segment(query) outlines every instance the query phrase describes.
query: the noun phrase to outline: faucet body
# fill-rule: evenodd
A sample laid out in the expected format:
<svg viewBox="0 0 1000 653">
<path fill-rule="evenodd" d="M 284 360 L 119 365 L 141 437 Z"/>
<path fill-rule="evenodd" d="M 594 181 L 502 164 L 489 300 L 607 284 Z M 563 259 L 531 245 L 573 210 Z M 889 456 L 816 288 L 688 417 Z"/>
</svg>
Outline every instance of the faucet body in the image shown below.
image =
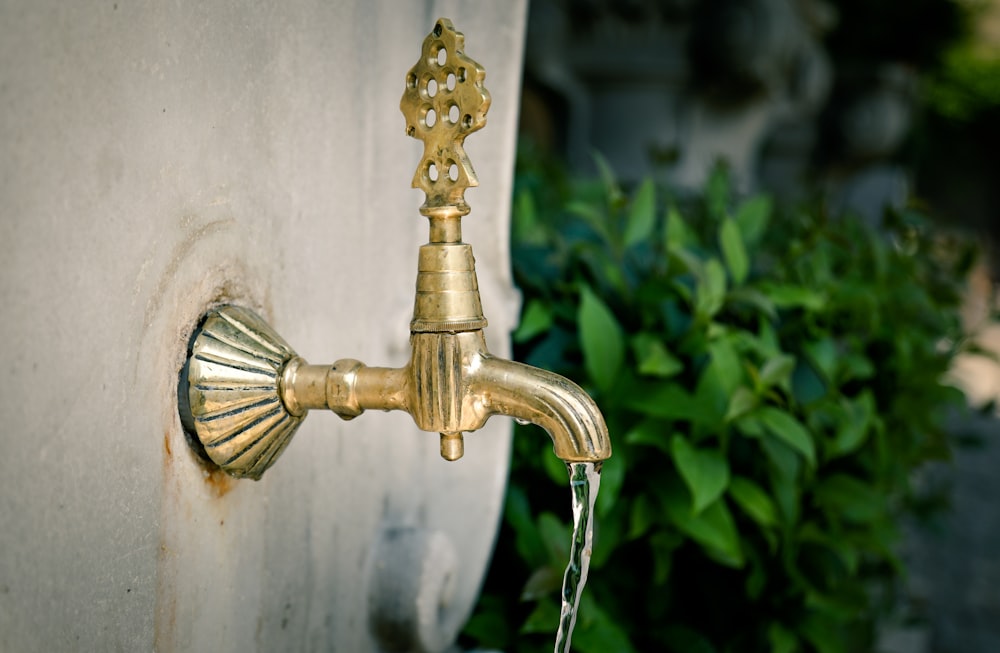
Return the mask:
<svg viewBox="0 0 1000 653">
<path fill-rule="evenodd" d="M 463 455 L 463 432 L 479 430 L 492 415 L 504 415 L 542 426 L 552 438 L 555 455 L 567 462 L 597 462 L 608 458 L 611 452 L 607 429 L 599 409 L 583 389 L 565 377 L 527 365 L 494 357 L 488 352 L 482 330 L 456 333 L 416 333 L 411 336 L 412 357 L 404 368 L 368 367 L 354 359 L 343 359 L 330 366 L 305 364 L 299 357 L 290 361 L 285 370 L 282 399 L 293 414 L 302 415 L 307 409 L 329 409 L 346 419 L 351 419 L 370 409 L 407 411 L 420 430 L 441 433 L 441 456 L 454 461 Z"/>
<path fill-rule="evenodd" d="M 440 19 L 424 42 L 420 61 L 408 72 L 401 108 L 406 119 L 406 133 L 424 141 L 424 154 L 411 183 L 427 193 L 419 212 L 429 219 L 429 242 L 420 248 L 413 318 L 410 325 L 411 358 L 403 368 L 369 367 L 354 359 L 342 359 L 331 365 L 308 365 L 260 318 L 244 308 L 225 306 L 212 310 L 194 336 L 179 388 L 180 415 L 191 440 L 207 457 L 234 476 L 259 478 L 282 452 L 309 409 L 328 409 L 349 420 L 370 409 L 407 411 L 421 430 L 441 433 L 441 456 L 454 461 L 464 454 L 463 432 L 480 429 L 492 415 L 505 415 L 542 426 L 552 438 L 555 455 L 567 462 L 601 462 L 612 454 L 606 424 L 594 401 L 579 386 L 560 375 L 490 355 L 483 331 L 487 324 L 483 313 L 471 245 L 462 242 L 461 220 L 470 210 L 464 199 L 464 190 L 479 183 L 462 146 L 465 137 L 483 126 L 491 98 L 482 84 L 486 72 L 464 53 L 464 38 L 447 19 Z"/>
</svg>

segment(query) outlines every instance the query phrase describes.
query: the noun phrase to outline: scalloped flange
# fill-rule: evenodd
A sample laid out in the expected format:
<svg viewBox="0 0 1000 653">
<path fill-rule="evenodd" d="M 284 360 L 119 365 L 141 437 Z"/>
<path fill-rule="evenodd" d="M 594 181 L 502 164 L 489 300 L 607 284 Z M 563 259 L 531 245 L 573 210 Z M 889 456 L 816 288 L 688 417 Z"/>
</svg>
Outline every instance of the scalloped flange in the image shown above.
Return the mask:
<svg viewBox="0 0 1000 653">
<path fill-rule="evenodd" d="M 186 367 L 187 405 L 181 400 L 182 421 L 202 445 L 208 458 L 231 475 L 258 480 L 283 452 L 303 419 L 288 412 L 280 396 L 280 378 L 285 364 L 296 355 L 289 345 L 262 319 L 250 310 L 235 306 L 221 306 L 208 312 L 199 330 L 194 336 Z"/>
</svg>

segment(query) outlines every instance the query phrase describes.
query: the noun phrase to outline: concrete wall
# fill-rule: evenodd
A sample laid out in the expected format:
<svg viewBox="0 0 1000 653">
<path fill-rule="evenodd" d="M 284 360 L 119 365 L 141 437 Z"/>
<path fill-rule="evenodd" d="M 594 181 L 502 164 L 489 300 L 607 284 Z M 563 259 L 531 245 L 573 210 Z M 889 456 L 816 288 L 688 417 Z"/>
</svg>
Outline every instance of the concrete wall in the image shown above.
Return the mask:
<svg viewBox="0 0 1000 653">
<path fill-rule="evenodd" d="M 408 186 L 422 146 L 404 135 L 398 105 L 405 77 L 436 17 L 449 16 L 467 37 L 467 53 L 485 66 L 493 101 L 488 127 L 466 143 L 482 185 L 470 191 L 465 240 L 475 244 L 491 348 L 502 355 L 517 311 L 507 261 L 507 224 L 525 3 L 368 1 L 198 2 L 0 0 L 0 503 L 0 650 L 377 650 L 368 625 L 377 606 L 368 599 L 373 577 L 392 564 L 394 541 L 418 564 L 431 561 L 410 587 L 441 603 L 440 621 L 423 634 L 447 638 L 469 611 L 492 545 L 509 457 L 509 427 L 502 419 L 468 438 L 466 458 L 450 465 L 438 457 L 437 435 L 419 433 L 405 414 L 373 414 L 345 424 L 331 414 L 311 415 L 282 459 L 260 482 L 235 481 L 199 465 L 186 444 L 176 414 L 176 378 L 191 329 L 207 306 L 225 300 L 256 308 L 311 363 L 354 357 L 378 366 L 405 362 L 418 245 L 426 240 L 426 221 L 416 211 L 423 197 Z"/>
</svg>

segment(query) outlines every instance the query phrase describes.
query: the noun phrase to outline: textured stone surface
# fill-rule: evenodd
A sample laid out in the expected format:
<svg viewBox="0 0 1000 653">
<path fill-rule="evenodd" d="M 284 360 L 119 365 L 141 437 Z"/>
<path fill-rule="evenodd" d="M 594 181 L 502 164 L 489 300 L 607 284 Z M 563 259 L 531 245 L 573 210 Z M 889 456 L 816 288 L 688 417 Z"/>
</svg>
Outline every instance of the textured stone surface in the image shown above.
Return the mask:
<svg viewBox="0 0 1000 653">
<path fill-rule="evenodd" d="M 233 301 L 259 310 L 304 357 L 317 364 L 351 356 L 374 365 L 399 365 L 405 360 L 418 245 L 426 241 L 426 222 L 416 211 L 423 198 L 409 186 L 421 145 L 405 136 L 398 105 L 405 78 L 437 16 L 450 16 L 467 37 L 469 54 L 485 66 L 494 101 L 487 128 L 467 142 L 482 185 L 470 193 L 465 239 L 475 244 L 491 348 L 502 355 L 516 314 L 506 250 L 524 7 L 523 2 L 187 2 L 0 2 L 0 344 L 0 650 L 374 650 L 367 597 L 374 544 L 387 529 L 416 526 L 448 540 L 458 556 L 445 613 L 465 615 L 475 597 L 498 519 L 509 451 L 509 427 L 502 419 L 468 438 L 466 459 L 451 465 L 439 459 L 437 435 L 419 433 L 405 414 L 369 414 L 346 424 L 331 414 L 310 416 L 281 460 L 260 482 L 236 481 L 200 467 L 185 443 L 176 414 L 175 386 L 188 335 L 207 305 Z"/>
<path fill-rule="evenodd" d="M 930 653 L 990 653 L 1000 650 L 1000 506 L 1000 416 L 970 412 L 951 417 L 950 430 L 965 446 L 956 447 L 954 461 L 936 466 L 920 479 L 926 489 L 945 490 L 949 499 L 948 511 L 925 527 L 908 529 L 906 549 L 910 570 L 908 593 L 913 604 L 913 615 L 923 628 Z M 997 306 L 997 294 L 982 265 L 972 273 L 969 293 L 961 311 L 964 323 L 981 347 L 1000 354 L 1000 325 L 991 320 L 991 307 Z M 963 355 L 954 367 L 953 376 L 976 406 L 1000 400 L 1000 365 L 984 357 Z"/>
<path fill-rule="evenodd" d="M 1000 513 L 996 506 L 1000 491 L 1000 418 L 961 416 L 954 419 L 952 429 L 976 438 L 980 444 L 957 449 L 953 464 L 934 469 L 933 484 L 950 489 L 950 510 L 931 528 L 911 529 L 908 536 L 908 559 L 910 568 L 909 593 L 916 609 L 916 616 L 923 622 L 931 653 L 989 653 L 1000 650 Z"/>
</svg>

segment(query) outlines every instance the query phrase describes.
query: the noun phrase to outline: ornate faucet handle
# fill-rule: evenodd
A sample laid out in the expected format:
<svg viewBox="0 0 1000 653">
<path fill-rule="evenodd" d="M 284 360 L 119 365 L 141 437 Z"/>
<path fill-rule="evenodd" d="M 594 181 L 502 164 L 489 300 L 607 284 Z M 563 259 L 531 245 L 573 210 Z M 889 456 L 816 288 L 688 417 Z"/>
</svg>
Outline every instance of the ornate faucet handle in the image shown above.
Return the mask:
<svg viewBox="0 0 1000 653">
<path fill-rule="evenodd" d="M 412 187 L 422 189 L 426 194 L 426 200 L 420 210 L 423 215 L 445 217 L 466 215 L 470 209 L 464 199 L 464 192 L 469 186 L 478 186 L 478 179 L 463 146 L 465 136 L 484 127 L 491 98 L 483 83 L 485 71 L 479 64 L 464 54 L 464 35 L 457 31 L 449 19 L 441 18 L 436 23 L 432 31 L 424 40 L 420 59 L 407 73 L 405 90 L 399 105 L 406 121 L 406 134 L 424 142 L 424 152 L 412 182 Z"/>
</svg>

